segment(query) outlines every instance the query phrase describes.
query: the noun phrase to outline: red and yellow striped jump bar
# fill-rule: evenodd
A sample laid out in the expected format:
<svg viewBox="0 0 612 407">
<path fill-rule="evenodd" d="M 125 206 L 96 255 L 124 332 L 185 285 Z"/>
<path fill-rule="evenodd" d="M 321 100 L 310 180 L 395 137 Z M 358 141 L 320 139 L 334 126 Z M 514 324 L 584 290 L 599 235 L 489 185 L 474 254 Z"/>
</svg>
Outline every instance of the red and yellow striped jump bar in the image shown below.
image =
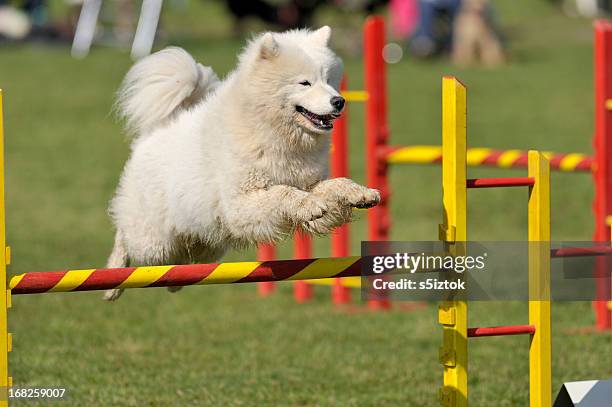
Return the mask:
<svg viewBox="0 0 612 407">
<path fill-rule="evenodd" d="M 232 263 L 156 266 L 104 269 L 70 270 L 50 272 L 31 272 L 15 276 L 10 280 L 9 287 L 13 294 L 31 294 L 51 292 L 85 291 L 121 288 L 138 288 L 218 284 L 294 280 L 302 280 L 357 276 L 361 276 L 361 257 L 345 257 L 343 258 L 330 258 L 257 262 L 240 262 Z"/>
<path fill-rule="evenodd" d="M 491 166 L 503 168 L 523 167 L 527 167 L 528 159 L 528 152 L 521 150 L 498 150 L 487 148 L 467 148 L 467 166 Z M 415 145 L 417 146 L 397 147 L 390 147 L 385 150 L 384 156 L 387 162 L 393 164 L 428 164 L 441 163 L 442 159 L 442 150 L 441 146 Z M 594 164 L 594 158 L 587 155 L 578 153 L 561 153 L 546 152 L 542 153 L 550 160 L 550 169 L 569 172 L 589 172 L 593 170 Z"/>
</svg>

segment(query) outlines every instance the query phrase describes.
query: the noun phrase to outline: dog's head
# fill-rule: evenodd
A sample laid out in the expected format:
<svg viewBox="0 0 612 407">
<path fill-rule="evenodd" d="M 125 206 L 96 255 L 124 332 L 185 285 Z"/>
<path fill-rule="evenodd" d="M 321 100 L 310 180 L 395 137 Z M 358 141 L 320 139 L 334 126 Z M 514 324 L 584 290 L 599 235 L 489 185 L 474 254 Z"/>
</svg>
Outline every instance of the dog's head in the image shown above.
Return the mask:
<svg viewBox="0 0 612 407">
<path fill-rule="evenodd" d="M 345 102 L 338 90 L 342 74 L 342 61 L 327 47 L 332 30 L 326 26 L 315 31 L 303 30 L 296 30 L 283 33 L 266 33 L 257 38 L 248 48 L 252 49 L 248 58 L 249 72 L 248 78 L 250 98 L 257 98 L 258 110 L 265 110 L 267 118 L 298 127 L 313 135 L 327 134 L 333 129 L 333 121 L 341 115 Z M 243 58 L 243 66 L 248 64 Z"/>
</svg>

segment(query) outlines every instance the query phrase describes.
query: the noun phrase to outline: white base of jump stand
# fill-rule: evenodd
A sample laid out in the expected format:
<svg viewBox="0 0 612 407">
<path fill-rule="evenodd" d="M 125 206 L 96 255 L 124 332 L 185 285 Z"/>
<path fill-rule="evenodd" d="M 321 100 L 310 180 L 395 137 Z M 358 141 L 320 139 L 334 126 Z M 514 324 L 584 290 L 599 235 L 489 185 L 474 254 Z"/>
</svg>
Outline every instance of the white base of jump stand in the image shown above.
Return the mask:
<svg viewBox="0 0 612 407">
<path fill-rule="evenodd" d="M 612 405 L 612 380 L 591 380 L 587 381 L 569 382 L 564 383 L 552 407 L 608 407 Z"/>
</svg>

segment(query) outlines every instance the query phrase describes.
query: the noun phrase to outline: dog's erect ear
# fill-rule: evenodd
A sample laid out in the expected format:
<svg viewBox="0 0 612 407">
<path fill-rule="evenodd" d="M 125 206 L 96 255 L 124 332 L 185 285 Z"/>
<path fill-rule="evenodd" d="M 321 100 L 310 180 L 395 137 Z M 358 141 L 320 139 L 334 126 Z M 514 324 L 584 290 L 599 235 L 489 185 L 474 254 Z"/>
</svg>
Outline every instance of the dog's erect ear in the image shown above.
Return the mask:
<svg viewBox="0 0 612 407">
<path fill-rule="evenodd" d="M 315 42 L 323 46 L 328 46 L 331 34 L 331 28 L 328 26 L 323 26 L 317 30 L 312 33 L 311 36 Z"/>
<path fill-rule="evenodd" d="M 264 59 L 271 59 L 279 55 L 279 46 L 276 40 L 274 39 L 273 34 L 268 32 L 268 33 L 264 34 L 261 41 L 260 57 Z"/>
</svg>

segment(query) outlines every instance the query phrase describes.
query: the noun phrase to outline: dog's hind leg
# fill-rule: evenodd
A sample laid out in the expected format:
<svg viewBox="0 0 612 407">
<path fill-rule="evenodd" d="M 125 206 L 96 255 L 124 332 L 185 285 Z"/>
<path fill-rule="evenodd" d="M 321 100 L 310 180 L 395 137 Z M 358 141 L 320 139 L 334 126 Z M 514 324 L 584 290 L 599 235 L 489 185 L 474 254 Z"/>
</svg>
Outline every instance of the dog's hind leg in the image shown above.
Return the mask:
<svg viewBox="0 0 612 407">
<path fill-rule="evenodd" d="M 107 268 L 114 268 L 129 267 L 129 261 L 127 253 L 122 242 L 121 232 L 117 231 L 115 238 L 114 246 L 112 251 L 108 259 L 107 264 Z M 113 301 L 118 299 L 121 295 L 124 290 L 122 289 L 109 289 L 104 292 L 103 299 L 107 301 Z"/>
</svg>

